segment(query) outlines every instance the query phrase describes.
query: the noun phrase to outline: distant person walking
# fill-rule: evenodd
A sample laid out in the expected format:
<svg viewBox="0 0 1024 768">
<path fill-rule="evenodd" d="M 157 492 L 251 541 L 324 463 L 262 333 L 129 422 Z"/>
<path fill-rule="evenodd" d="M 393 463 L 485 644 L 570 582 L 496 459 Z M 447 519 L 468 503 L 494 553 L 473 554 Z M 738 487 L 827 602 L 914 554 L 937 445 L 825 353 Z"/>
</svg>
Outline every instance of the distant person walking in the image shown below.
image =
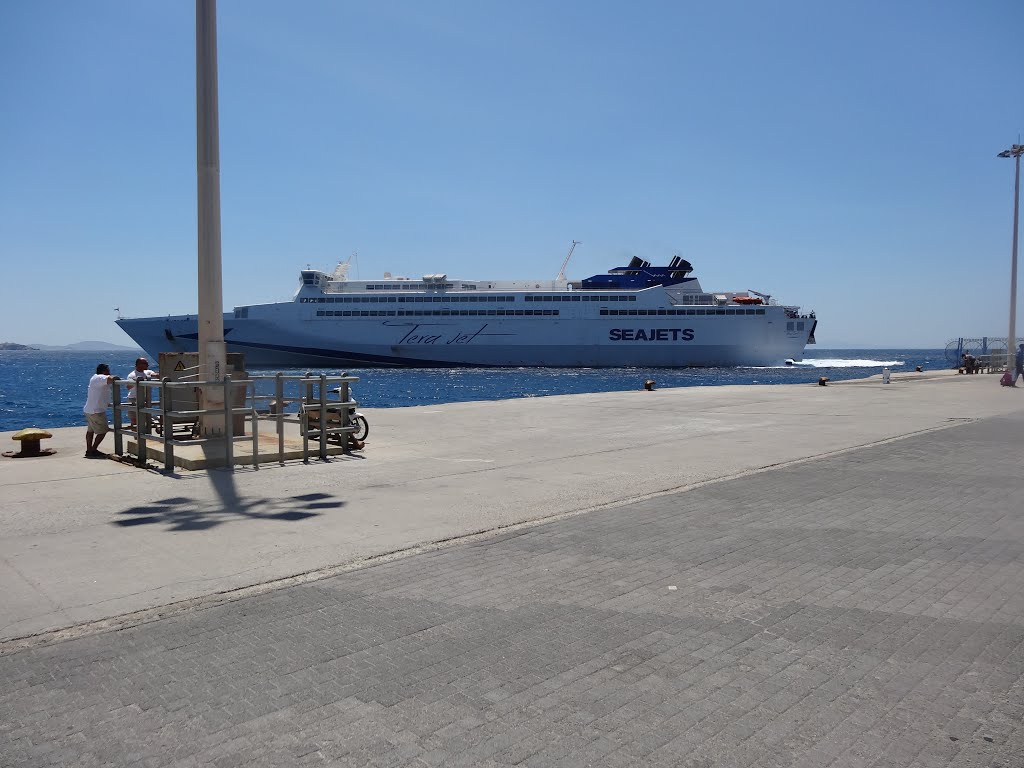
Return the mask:
<svg viewBox="0 0 1024 768">
<path fill-rule="evenodd" d="M 1024 343 L 1021 343 L 1019 346 L 1015 356 L 1015 371 L 1012 386 L 1016 386 L 1017 377 L 1024 375 Z"/>
<path fill-rule="evenodd" d="M 83 409 L 87 425 L 86 441 L 87 445 L 85 458 L 93 458 L 104 457 L 108 454 L 100 452 L 97 448 L 109 430 L 107 415 L 107 408 L 111 398 L 111 383 L 119 377 L 111 376 L 109 365 L 102 363 L 97 365 L 96 372 L 89 381 L 87 399 Z"/>
<path fill-rule="evenodd" d="M 128 393 L 126 399 L 126 406 L 128 410 L 131 424 L 134 429 L 136 422 L 136 413 L 135 409 L 139 388 L 136 384 L 139 380 L 148 381 L 158 377 L 158 371 L 150 370 L 148 360 L 144 357 L 139 357 L 135 362 L 135 367 L 127 376 Z M 143 392 L 142 407 L 149 406 L 148 392 Z"/>
</svg>

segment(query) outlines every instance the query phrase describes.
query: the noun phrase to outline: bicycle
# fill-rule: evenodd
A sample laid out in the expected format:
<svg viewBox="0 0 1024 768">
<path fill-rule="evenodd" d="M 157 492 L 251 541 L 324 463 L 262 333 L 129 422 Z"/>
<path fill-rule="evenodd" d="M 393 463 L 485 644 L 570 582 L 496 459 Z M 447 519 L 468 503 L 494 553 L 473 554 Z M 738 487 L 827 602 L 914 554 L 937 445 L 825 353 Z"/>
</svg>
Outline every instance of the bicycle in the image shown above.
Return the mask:
<svg viewBox="0 0 1024 768">
<path fill-rule="evenodd" d="M 369 434 L 370 427 L 368 421 L 365 416 L 353 407 L 349 413 L 349 423 L 355 429 L 351 434 L 351 439 L 362 442 L 366 440 Z M 354 401 L 354 394 L 351 386 L 349 389 L 349 400 Z M 331 390 L 334 394 L 340 394 L 342 387 L 338 387 Z"/>
</svg>

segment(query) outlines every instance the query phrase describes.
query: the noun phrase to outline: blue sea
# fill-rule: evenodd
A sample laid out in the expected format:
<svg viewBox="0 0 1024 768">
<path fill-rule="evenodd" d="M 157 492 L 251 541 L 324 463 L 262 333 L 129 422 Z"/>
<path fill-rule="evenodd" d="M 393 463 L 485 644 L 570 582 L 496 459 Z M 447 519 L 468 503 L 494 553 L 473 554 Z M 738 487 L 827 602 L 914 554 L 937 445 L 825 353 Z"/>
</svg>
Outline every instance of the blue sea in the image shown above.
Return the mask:
<svg viewBox="0 0 1024 768">
<path fill-rule="evenodd" d="M 834 381 L 866 377 L 880 373 L 888 365 L 894 372 L 913 371 L 917 365 L 926 370 L 951 367 L 944 349 L 811 349 L 801 364 L 768 368 L 582 369 L 530 368 L 514 369 L 347 369 L 348 374 L 360 377 L 353 390 L 362 408 L 385 408 L 469 401 L 481 401 L 581 393 L 638 390 L 646 379 L 654 379 L 658 390 L 669 387 L 814 383 L 823 375 Z M 99 362 L 107 362 L 115 374 L 125 377 L 133 367 L 137 352 L 0 351 L 0 432 L 30 427 L 52 428 L 81 425 L 87 382 Z M 276 370 L 250 370 L 249 374 L 274 374 Z M 314 373 L 338 374 L 343 371 L 331 369 Z"/>
</svg>

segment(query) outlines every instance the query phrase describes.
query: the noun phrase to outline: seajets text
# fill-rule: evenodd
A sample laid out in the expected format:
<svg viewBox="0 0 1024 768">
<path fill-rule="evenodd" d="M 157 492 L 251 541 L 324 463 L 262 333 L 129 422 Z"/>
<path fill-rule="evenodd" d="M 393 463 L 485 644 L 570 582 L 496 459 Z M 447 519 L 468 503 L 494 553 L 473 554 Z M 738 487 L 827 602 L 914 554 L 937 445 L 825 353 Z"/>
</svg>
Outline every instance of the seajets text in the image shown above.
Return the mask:
<svg viewBox="0 0 1024 768">
<path fill-rule="evenodd" d="M 614 341 L 692 341 L 694 337 L 694 330 L 689 328 L 682 329 L 678 328 L 639 329 L 621 328 L 614 328 L 609 330 L 609 340 Z"/>
</svg>

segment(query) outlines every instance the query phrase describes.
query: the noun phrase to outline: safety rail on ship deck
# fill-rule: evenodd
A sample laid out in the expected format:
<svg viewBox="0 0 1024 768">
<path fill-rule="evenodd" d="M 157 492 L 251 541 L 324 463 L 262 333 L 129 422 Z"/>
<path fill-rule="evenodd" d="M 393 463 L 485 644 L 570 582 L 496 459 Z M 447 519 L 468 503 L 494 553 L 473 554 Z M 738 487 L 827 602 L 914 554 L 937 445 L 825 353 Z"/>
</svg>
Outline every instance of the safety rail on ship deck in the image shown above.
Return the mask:
<svg viewBox="0 0 1024 768">
<path fill-rule="evenodd" d="M 355 431 L 349 416 L 359 404 L 349 398 L 350 384 L 359 378 L 346 375 L 314 375 L 308 372 L 304 375 L 251 376 L 245 379 L 233 379 L 228 374 L 223 381 L 177 380 L 164 379 L 134 382 L 138 393 L 133 404 L 122 402 L 120 380 L 113 381 L 114 450 L 119 457 L 124 455 L 124 435 L 136 438 L 139 461 L 146 460 L 146 442 L 153 441 L 162 443 L 165 470 L 173 471 L 175 446 L 206 445 L 221 444 L 225 446 L 225 464 L 232 467 L 234 462 L 234 442 L 251 439 L 254 468 L 258 469 L 260 461 L 258 422 L 275 421 L 278 440 L 278 453 L 267 458 L 284 463 L 284 423 L 298 424 L 303 439 L 302 460 L 308 464 L 310 438 L 318 442 L 318 458 L 327 460 L 327 440 L 334 435 L 347 435 Z M 199 417 L 207 414 L 224 416 L 224 434 L 204 437 L 198 434 Z M 222 387 L 223 408 L 199 409 L 197 388 Z M 265 381 L 274 382 L 274 395 L 257 394 L 257 383 Z M 298 397 L 286 397 L 284 385 L 288 382 L 298 383 L 300 392 Z M 175 425 L 188 425 L 191 433 L 186 440 L 175 436 Z M 122 423 L 122 412 L 135 413 L 135 426 L 127 429 Z M 337 399 L 328 397 L 328 385 L 336 384 L 340 395 Z M 285 408 L 298 403 L 298 414 L 285 414 Z M 235 417 L 241 417 L 241 434 L 235 435 Z M 343 437 L 340 441 L 343 452 L 349 453 L 349 441 Z M 257 403 L 269 400 L 269 407 L 265 410 L 257 409 Z M 244 435 L 246 419 L 251 423 L 251 435 Z M 154 426 L 160 430 L 154 435 Z"/>
</svg>

